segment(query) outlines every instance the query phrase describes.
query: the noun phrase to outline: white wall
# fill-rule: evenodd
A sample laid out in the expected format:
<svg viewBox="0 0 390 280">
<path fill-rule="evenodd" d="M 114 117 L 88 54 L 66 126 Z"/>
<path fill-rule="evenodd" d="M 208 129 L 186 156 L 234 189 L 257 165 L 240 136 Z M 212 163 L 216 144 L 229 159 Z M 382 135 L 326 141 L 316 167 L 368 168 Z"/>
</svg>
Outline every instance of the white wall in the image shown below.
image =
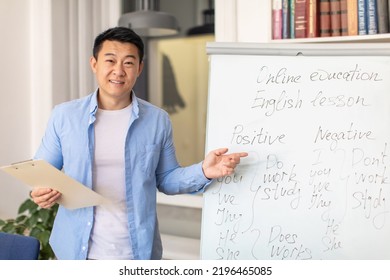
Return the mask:
<svg viewBox="0 0 390 280">
<path fill-rule="evenodd" d="M 271 0 L 215 0 L 215 34 L 217 42 L 268 42 L 271 38 L 271 29 L 269 28 L 271 20 Z"/>
<path fill-rule="evenodd" d="M 0 166 L 14 162 L 30 158 L 31 156 L 31 135 L 30 116 L 31 112 L 30 107 L 30 86 L 31 82 L 30 73 L 30 42 L 29 38 L 30 20 L 30 10 L 27 1 L 23 0 L 0 0 L 0 33 L 2 37 L 0 47 L 0 54 L 2 58 L 0 70 L 0 81 L 1 86 L 0 97 Z M 0 172 L 0 218 L 8 217 L 17 211 L 18 205 L 27 197 L 28 189 L 16 183 L 4 173 Z"/>
</svg>

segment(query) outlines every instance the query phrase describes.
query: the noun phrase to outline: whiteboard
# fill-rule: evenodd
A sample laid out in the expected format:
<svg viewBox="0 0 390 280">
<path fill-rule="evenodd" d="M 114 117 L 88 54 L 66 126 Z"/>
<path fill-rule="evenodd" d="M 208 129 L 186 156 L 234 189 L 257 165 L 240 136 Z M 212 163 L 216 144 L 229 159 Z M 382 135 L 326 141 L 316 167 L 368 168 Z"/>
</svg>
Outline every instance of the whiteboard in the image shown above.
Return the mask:
<svg viewBox="0 0 390 280">
<path fill-rule="evenodd" d="M 390 149 L 390 57 L 388 44 L 355 44 L 351 50 L 350 44 L 320 45 L 291 45 L 221 44 L 208 44 L 210 69 L 206 151 L 227 146 L 231 152 L 246 151 L 250 155 L 243 159 L 234 174 L 214 181 L 204 193 L 201 240 L 201 259 L 265 259 L 269 260 L 332 259 L 390 259 L 390 177 L 389 173 Z"/>
</svg>

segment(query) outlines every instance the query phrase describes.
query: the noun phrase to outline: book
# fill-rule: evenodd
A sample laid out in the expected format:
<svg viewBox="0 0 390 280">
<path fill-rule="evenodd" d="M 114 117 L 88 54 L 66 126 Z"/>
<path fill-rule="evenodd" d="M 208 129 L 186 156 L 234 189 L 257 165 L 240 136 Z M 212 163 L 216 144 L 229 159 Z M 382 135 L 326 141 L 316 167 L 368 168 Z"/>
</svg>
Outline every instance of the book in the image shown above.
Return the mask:
<svg viewBox="0 0 390 280">
<path fill-rule="evenodd" d="M 272 27 L 273 25 L 272 34 L 272 38 L 275 39 L 282 39 L 282 0 L 273 0 L 272 13 Z"/>
<path fill-rule="evenodd" d="M 318 11 L 318 6 L 319 8 L 318 1 L 316 0 L 308 0 L 307 11 L 308 20 L 307 21 L 307 37 L 312 38 L 314 37 L 318 37 L 319 31 Z"/>
<path fill-rule="evenodd" d="M 388 28 L 389 28 L 390 31 L 390 0 L 388 0 L 388 8 L 389 20 L 389 24 L 388 22 L 389 26 Z"/>
<path fill-rule="evenodd" d="M 306 38 L 307 36 L 307 24 L 308 18 L 306 5 L 308 2 L 308 0 L 294 0 L 295 2 L 295 38 Z"/>
<path fill-rule="evenodd" d="M 330 0 L 330 36 L 341 36 L 341 5 L 340 0 Z"/>
<path fill-rule="evenodd" d="M 378 19 L 377 8 L 377 4 L 376 0 L 366 0 L 366 10 L 367 16 L 366 14 L 367 22 L 367 33 L 370 35 L 377 34 L 378 32 Z"/>
<path fill-rule="evenodd" d="M 358 35 L 358 4 L 357 0 L 347 0 L 347 6 L 348 30 L 348 34 L 349 36 L 353 36 Z"/>
<path fill-rule="evenodd" d="M 377 0 L 377 4 L 378 28 L 378 33 L 382 34 L 384 33 L 388 33 L 389 31 L 389 13 L 388 0 Z"/>
<path fill-rule="evenodd" d="M 282 37 L 283 39 L 287 39 L 290 38 L 290 11 L 289 0 L 282 0 Z"/>
<path fill-rule="evenodd" d="M 328 0 L 319 0 L 319 7 L 320 27 L 320 37 L 326 37 L 330 36 L 330 1 Z"/>
<path fill-rule="evenodd" d="M 290 37 L 291 39 L 295 38 L 295 0 L 289 0 L 290 20 Z"/>
<path fill-rule="evenodd" d="M 358 35 L 366 35 L 367 33 L 367 20 L 366 9 L 366 5 L 365 0 L 358 0 Z"/>
<path fill-rule="evenodd" d="M 340 30 L 341 32 L 341 36 L 347 36 L 348 34 L 348 11 L 347 0 L 340 0 L 340 18 L 341 26 Z"/>
</svg>

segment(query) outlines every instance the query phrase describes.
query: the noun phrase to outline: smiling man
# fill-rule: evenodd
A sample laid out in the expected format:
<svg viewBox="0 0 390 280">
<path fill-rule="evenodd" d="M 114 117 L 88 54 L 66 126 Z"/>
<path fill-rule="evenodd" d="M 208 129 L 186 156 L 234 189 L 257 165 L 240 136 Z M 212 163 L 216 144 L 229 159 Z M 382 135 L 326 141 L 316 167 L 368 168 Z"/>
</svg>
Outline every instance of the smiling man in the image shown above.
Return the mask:
<svg viewBox="0 0 390 280">
<path fill-rule="evenodd" d="M 156 190 L 170 195 L 202 191 L 212 179 L 232 174 L 241 157 L 245 157 L 248 153 L 237 153 L 227 154 L 227 149 L 223 148 L 211 151 L 202 162 L 186 167 L 181 167 L 177 161 L 172 136 L 172 129 L 168 114 L 161 109 L 136 97 L 133 87 L 143 68 L 144 45 L 140 37 L 130 29 L 123 27 L 116 27 L 107 30 L 97 36 L 95 40 L 90 64 L 98 83 L 98 89 L 86 97 L 61 104 L 54 108 L 41 144 L 34 158 L 44 159 L 70 176 L 109 199 L 112 203 L 108 206 L 89 207 L 72 210 L 60 206 L 55 221 L 50 239 L 50 243 L 57 259 L 162 259 L 162 249 L 156 211 Z M 57 201 L 61 194 L 47 186 L 32 191 L 31 195 L 34 202 L 43 208 L 52 207 Z"/>
</svg>

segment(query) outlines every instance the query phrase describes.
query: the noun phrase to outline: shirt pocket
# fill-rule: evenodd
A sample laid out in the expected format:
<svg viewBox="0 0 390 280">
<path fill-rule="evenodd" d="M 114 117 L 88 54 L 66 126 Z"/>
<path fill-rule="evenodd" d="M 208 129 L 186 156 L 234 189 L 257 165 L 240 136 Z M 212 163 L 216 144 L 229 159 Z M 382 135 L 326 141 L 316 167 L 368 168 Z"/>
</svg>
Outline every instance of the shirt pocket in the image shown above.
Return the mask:
<svg viewBox="0 0 390 280">
<path fill-rule="evenodd" d="M 147 175 L 155 174 L 159 160 L 161 149 L 161 145 L 159 144 L 148 144 L 144 146 L 143 154 L 141 157 L 141 162 L 142 172 L 143 172 Z"/>
</svg>

